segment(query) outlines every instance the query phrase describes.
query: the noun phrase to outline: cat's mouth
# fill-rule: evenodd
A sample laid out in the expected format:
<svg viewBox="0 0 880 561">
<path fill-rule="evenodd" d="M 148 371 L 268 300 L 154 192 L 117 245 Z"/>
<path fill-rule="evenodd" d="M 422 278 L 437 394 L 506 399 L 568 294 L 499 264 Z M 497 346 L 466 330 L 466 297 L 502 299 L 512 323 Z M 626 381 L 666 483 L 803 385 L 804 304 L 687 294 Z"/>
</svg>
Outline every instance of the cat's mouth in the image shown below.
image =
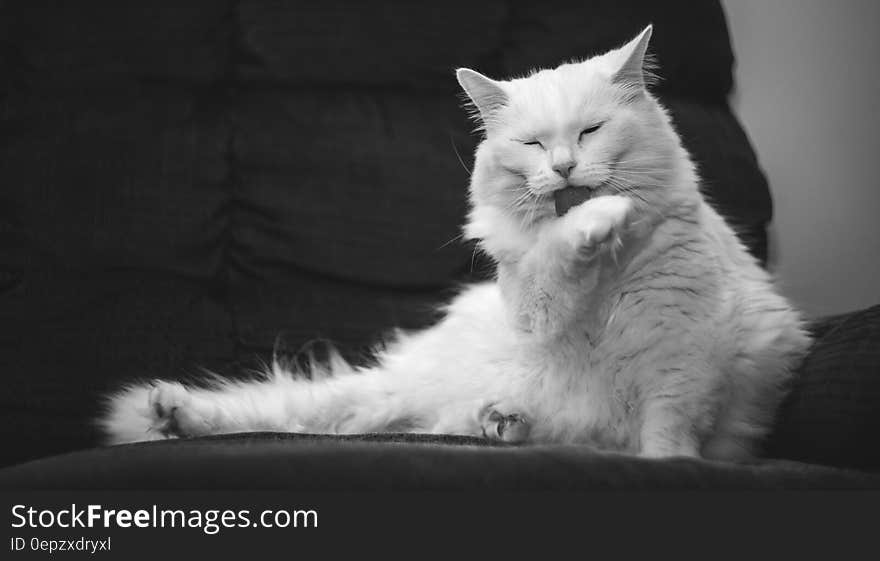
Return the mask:
<svg viewBox="0 0 880 561">
<path fill-rule="evenodd" d="M 567 213 L 569 209 L 582 203 L 592 198 L 598 194 L 599 189 L 595 187 L 569 185 L 561 189 L 558 189 L 553 192 L 556 214 L 560 217 Z"/>
</svg>

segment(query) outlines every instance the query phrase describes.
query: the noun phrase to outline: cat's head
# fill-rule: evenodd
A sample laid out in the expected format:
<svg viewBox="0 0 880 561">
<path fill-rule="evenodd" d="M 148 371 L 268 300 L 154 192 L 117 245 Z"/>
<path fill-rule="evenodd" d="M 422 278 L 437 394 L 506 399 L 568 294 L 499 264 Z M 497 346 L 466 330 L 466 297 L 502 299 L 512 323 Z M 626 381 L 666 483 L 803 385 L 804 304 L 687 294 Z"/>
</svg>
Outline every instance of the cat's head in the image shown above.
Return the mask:
<svg viewBox="0 0 880 561">
<path fill-rule="evenodd" d="M 616 193 L 628 194 L 642 205 L 655 205 L 663 195 L 656 192 L 672 182 L 684 159 L 686 168 L 693 169 L 666 114 L 646 87 L 652 76 L 646 69 L 646 53 L 652 30 L 649 25 L 639 35 L 622 47 L 584 61 L 564 64 L 554 69 L 537 71 L 525 77 L 507 81 L 493 80 L 473 70 L 462 68 L 457 71 L 457 79 L 470 100 L 475 118 L 486 136 L 478 149 L 471 184 L 471 198 L 474 206 L 489 205 L 516 215 L 521 223 L 527 226 L 555 216 L 553 192 L 568 186 L 590 186 L 593 196 Z"/>
</svg>

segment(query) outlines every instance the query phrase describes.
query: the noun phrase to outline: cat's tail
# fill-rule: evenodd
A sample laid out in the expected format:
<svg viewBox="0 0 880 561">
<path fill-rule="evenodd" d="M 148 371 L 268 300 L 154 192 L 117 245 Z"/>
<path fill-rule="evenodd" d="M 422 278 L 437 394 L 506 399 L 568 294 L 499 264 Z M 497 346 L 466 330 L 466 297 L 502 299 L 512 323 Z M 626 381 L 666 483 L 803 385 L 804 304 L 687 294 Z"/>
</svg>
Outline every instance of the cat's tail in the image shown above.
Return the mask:
<svg viewBox="0 0 880 561">
<path fill-rule="evenodd" d="M 387 430 L 398 419 L 405 416 L 401 409 L 407 400 L 393 398 L 399 393 L 401 377 L 391 376 L 380 369 L 355 369 L 333 350 L 325 360 L 320 362 L 311 359 L 303 368 L 295 369 L 276 360 L 264 373 L 248 380 L 229 380 L 213 376 L 192 385 L 156 380 L 128 385 L 106 399 L 105 413 L 96 421 L 108 444 L 114 444 L 188 436 L 254 431 L 310 432 L 336 434 Z"/>
</svg>

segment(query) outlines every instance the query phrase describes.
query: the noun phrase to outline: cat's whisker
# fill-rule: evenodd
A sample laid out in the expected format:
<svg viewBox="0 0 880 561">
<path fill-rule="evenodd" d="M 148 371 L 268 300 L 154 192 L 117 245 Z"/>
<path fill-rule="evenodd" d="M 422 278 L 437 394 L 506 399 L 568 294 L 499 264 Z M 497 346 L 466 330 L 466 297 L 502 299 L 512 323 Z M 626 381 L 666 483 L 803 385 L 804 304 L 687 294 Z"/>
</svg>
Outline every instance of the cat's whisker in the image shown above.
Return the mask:
<svg viewBox="0 0 880 561">
<path fill-rule="evenodd" d="M 537 214 L 540 207 L 546 197 L 545 195 L 529 190 L 527 198 L 521 205 L 524 209 L 519 215 L 521 228 L 526 229 L 532 225 L 537 218 Z"/>
<path fill-rule="evenodd" d="M 529 192 L 528 188 L 517 187 L 512 189 L 513 192 L 518 194 L 508 203 L 507 208 L 514 208 L 521 203 L 524 199 L 528 197 Z"/>
<path fill-rule="evenodd" d="M 460 233 L 447 241 L 437 248 L 435 249 L 438 251 L 463 238 L 464 234 Z"/>
<path fill-rule="evenodd" d="M 647 158 L 643 159 L 639 159 L 623 160 L 603 162 L 607 165 L 615 166 L 620 165 L 645 164 L 666 164 L 668 161 L 664 159 L 658 159 Z"/>
<path fill-rule="evenodd" d="M 471 258 L 470 264 L 470 268 L 469 273 L 473 275 L 474 269 L 477 249 L 477 245 L 475 243 Z"/>
<path fill-rule="evenodd" d="M 534 204 L 532 202 L 532 197 L 530 196 L 528 202 L 532 203 L 527 205 L 523 215 L 523 219 L 522 223 L 525 228 L 532 224 L 532 215 L 534 207 Z"/>
<path fill-rule="evenodd" d="M 655 205 L 648 201 L 646 197 L 637 191 L 635 187 L 612 183 L 609 182 L 612 188 L 616 190 L 620 194 L 634 198 L 642 203 L 641 207 L 645 212 L 653 214 L 662 220 L 666 220 L 667 216 L 664 212 Z"/>
<path fill-rule="evenodd" d="M 628 185 L 619 181 L 614 178 L 610 178 L 605 182 L 608 184 L 619 193 L 622 194 L 633 197 L 643 203 L 647 208 L 651 208 L 649 201 L 642 194 L 638 192 L 634 186 Z"/>
<path fill-rule="evenodd" d="M 598 163 L 605 165 L 623 164 L 630 163 L 640 163 L 651 162 L 655 163 L 664 162 L 669 162 L 669 158 L 658 156 L 649 156 L 645 157 L 630 158 L 623 160 L 606 160 Z"/>
<path fill-rule="evenodd" d="M 527 203 L 530 198 L 532 193 L 530 189 L 525 189 L 522 193 L 515 198 L 507 207 L 510 210 L 514 210 L 523 206 Z"/>
<path fill-rule="evenodd" d="M 512 200 L 512 206 L 517 206 L 521 204 L 523 202 L 528 199 L 529 193 L 528 195 L 528 191 L 526 191 L 521 193 Z"/>
<path fill-rule="evenodd" d="M 615 188 L 615 192 L 618 194 L 624 195 L 634 199 L 641 203 L 646 209 L 650 209 L 651 206 L 646 199 L 637 193 L 626 190 L 628 189 Z"/>
<path fill-rule="evenodd" d="M 471 171 L 464 162 L 458 150 L 453 137 L 451 133 L 449 136 L 451 145 L 456 156 L 459 162 L 468 175 L 469 177 L 472 173 Z"/>
<path fill-rule="evenodd" d="M 656 176 L 660 174 L 668 173 L 668 170 L 664 169 L 641 169 L 637 170 L 633 169 L 621 169 L 619 168 L 614 170 L 616 174 L 626 174 L 641 175 Z"/>
<path fill-rule="evenodd" d="M 610 178 L 610 179 L 626 185 L 632 187 L 646 189 L 655 188 L 662 188 L 663 186 L 657 183 L 650 183 L 645 181 L 645 178 L 641 177 L 633 179 L 628 179 L 618 172 Z"/>
<path fill-rule="evenodd" d="M 622 166 L 617 166 L 613 169 L 624 171 L 630 170 L 637 171 L 646 171 L 669 172 L 670 170 L 669 168 L 664 166 L 648 165 L 626 165 Z"/>
</svg>

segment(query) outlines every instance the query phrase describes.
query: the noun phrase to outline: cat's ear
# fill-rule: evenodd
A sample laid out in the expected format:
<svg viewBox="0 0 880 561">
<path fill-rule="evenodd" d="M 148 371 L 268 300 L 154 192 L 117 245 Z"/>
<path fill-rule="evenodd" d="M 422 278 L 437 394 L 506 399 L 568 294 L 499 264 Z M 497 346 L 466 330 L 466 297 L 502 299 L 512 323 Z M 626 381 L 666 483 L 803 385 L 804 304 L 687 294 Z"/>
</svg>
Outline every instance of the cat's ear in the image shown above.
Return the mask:
<svg viewBox="0 0 880 561">
<path fill-rule="evenodd" d="M 490 122 L 497 111 L 508 103 L 508 95 L 502 84 L 468 68 L 459 68 L 456 72 L 457 80 L 477 110 L 480 118 L 485 123 Z"/>
<path fill-rule="evenodd" d="M 646 68 L 646 53 L 652 33 L 653 25 L 648 25 L 640 34 L 625 45 L 617 50 L 617 59 L 620 65 L 613 75 L 611 80 L 615 83 L 643 88 L 652 75 Z"/>
</svg>

